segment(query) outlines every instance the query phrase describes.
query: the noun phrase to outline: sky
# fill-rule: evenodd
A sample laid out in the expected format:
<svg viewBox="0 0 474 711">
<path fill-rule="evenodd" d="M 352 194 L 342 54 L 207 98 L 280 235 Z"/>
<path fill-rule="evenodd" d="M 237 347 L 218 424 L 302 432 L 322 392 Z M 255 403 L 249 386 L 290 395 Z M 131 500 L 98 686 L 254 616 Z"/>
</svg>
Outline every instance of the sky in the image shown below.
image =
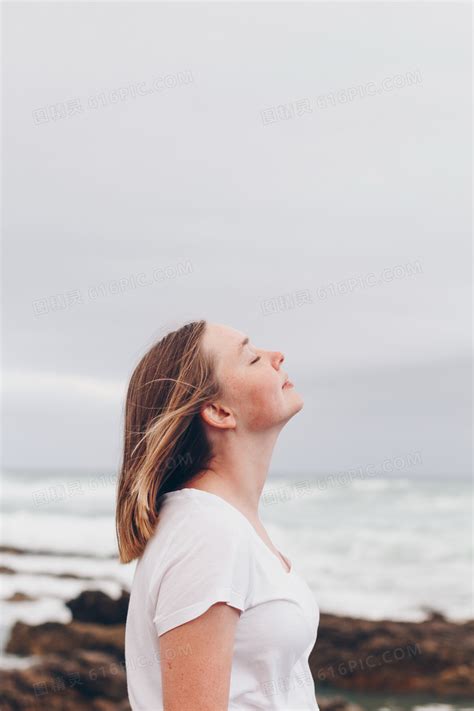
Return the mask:
<svg viewBox="0 0 474 711">
<path fill-rule="evenodd" d="M 306 403 L 279 435 L 270 473 L 301 477 L 370 466 L 394 475 L 456 478 L 470 476 L 472 372 L 471 334 L 470 5 L 458 3 L 46 3 L 5 4 L 3 10 L 3 339 L 3 469 L 115 471 L 120 461 L 125 390 L 133 368 L 149 346 L 168 331 L 197 318 L 226 324 L 245 332 L 255 346 L 283 351 L 286 370 Z"/>
</svg>

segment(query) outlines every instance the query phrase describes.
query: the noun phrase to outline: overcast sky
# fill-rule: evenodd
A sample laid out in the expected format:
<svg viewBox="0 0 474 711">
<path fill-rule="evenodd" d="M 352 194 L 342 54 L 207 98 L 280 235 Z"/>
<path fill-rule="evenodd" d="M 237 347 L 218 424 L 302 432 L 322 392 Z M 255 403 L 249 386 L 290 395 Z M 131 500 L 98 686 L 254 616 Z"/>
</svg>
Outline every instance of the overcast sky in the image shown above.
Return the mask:
<svg viewBox="0 0 474 711">
<path fill-rule="evenodd" d="M 255 346 L 283 350 L 286 370 L 305 399 L 305 407 L 280 434 L 270 472 L 300 476 L 352 469 L 418 453 L 418 464 L 402 466 L 401 475 L 469 476 L 471 456 L 470 4 L 424 3 L 277 4 L 23 3 L 4 6 L 4 151 L 3 468 L 115 469 L 120 458 L 124 391 L 135 364 L 154 339 L 190 320 L 201 318 L 231 325 L 249 335 Z"/>
</svg>

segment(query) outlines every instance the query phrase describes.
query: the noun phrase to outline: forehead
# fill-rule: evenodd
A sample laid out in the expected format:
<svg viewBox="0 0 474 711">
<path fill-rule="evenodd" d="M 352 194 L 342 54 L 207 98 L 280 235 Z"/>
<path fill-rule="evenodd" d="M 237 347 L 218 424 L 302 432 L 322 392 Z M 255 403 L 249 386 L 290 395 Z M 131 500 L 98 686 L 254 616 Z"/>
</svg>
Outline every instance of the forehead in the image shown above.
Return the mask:
<svg viewBox="0 0 474 711">
<path fill-rule="evenodd" d="M 203 338 L 203 344 L 204 348 L 215 354 L 220 358 L 221 356 L 227 358 L 232 357 L 238 360 L 241 350 L 240 345 L 246 336 L 243 332 L 223 324 L 207 322 Z"/>
</svg>

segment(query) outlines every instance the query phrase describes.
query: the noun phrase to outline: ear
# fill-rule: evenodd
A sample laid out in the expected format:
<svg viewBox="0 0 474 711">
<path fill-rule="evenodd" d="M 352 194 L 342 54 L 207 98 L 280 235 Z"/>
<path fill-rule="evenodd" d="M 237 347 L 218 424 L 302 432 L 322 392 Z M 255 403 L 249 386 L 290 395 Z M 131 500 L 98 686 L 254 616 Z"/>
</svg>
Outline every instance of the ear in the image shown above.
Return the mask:
<svg viewBox="0 0 474 711">
<path fill-rule="evenodd" d="M 235 417 L 230 409 L 217 403 L 208 403 L 201 408 L 200 413 L 205 423 L 213 427 L 220 429 L 235 429 L 236 425 Z"/>
</svg>

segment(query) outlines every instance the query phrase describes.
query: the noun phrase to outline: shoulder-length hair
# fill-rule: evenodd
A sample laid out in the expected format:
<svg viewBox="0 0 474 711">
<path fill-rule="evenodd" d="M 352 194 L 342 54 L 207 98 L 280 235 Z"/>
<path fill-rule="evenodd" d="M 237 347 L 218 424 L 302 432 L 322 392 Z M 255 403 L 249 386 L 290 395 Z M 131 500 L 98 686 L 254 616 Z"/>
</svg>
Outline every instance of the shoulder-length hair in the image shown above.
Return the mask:
<svg viewBox="0 0 474 711">
<path fill-rule="evenodd" d="M 132 374 L 126 395 L 123 456 L 118 483 L 115 520 L 120 562 L 127 563 L 141 556 L 147 542 L 155 530 L 159 512 L 158 498 L 166 492 L 178 489 L 196 473 L 207 467 L 212 457 L 212 450 L 204 431 L 200 410 L 204 404 L 220 395 L 220 389 L 215 374 L 214 357 L 202 350 L 202 341 L 206 320 L 191 322 L 168 334 L 151 347 L 141 359 Z"/>
</svg>

